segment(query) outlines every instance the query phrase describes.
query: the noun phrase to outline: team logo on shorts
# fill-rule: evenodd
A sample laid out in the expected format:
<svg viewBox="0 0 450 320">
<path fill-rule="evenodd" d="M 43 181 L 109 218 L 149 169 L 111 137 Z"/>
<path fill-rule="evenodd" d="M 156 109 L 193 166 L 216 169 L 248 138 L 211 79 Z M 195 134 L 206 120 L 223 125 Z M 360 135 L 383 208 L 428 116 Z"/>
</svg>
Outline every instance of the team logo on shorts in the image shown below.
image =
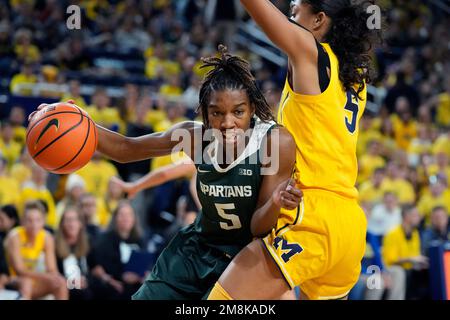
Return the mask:
<svg viewBox="0 0 450 320">
<path fill-rule="evenodd" d="M 281 257 L 285 263 L 289 262 L 290 259 L 295 255 L 303 251 L 303 248 L 297 243 L 289 243 L 284 239 L 280 237 L 276 237 L 273 243 L 273 247 L 278 250 L 280 246 L 280 242 L 281 244 L 281 250 L 282 252 Z"/>
</svg>

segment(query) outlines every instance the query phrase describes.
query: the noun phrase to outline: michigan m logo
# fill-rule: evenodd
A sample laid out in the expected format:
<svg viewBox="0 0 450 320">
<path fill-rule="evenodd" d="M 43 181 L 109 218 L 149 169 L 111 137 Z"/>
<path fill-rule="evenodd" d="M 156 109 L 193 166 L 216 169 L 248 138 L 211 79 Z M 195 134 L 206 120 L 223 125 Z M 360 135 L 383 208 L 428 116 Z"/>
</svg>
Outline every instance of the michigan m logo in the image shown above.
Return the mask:
<svg viewBox="0 0 450 320">
<path fill-rule="evenodd" d="M 274 248 L 278 250 L 281 242 L 281 249 L 283 253 L 281 257 L 285 263 L 289 262 L 289 261 L 294 255 L 299 253 L 303 251 L 303 249 L 299 244 L 295 243 L 289 243 L 284 239 L 280 237 L 276 237 L 273 244 Z"/>
</svg>

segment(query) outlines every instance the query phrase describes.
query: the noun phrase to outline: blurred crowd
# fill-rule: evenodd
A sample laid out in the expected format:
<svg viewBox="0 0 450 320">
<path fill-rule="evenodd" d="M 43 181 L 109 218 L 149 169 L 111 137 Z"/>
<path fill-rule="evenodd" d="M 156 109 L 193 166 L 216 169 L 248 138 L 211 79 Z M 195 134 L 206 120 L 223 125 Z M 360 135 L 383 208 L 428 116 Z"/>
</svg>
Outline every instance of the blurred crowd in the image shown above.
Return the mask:
<svg viewBox="0 0 450 320">
<path fill-rule="evenodd" d="M 95 298 L 126 299 L 142 283 L 146 273 L 129 264 L 133 252 L 139 252 L 147 258 L 149 268 L 177 229 L 193 222 L 197 209 L 191 198 L 189 177 L 172 181 L 139 193 L 130 201 L 115 177 L 128 181 L 135 181 L 150 172 L 172 164 L 171 156 L 129 164 L 114 163 L 96 153 L 89 164 L 77 172 L 68 176 L 49 174 L 34 163 L 25 147 L 28 107 L 14 101 L 55 101 L 72 99 L 100 125 L 129 136 L 136 136 L 165 130 L 177 122 L 195 118 L 201 80 L 207 70 L 201 68 L 201 58 L 215 54 L 218 44 L 225 43 L 231 52 L 248 60 L 269 103 L 276 112 L 286 71 L 232 41 L 239 21 L 247 21 L 237 1 L 181 0 L 177 1 L 95 0 L 66 1 L 44 0 L 0 0 L 0 94 L 4 93 L 13 102 L 1 103 L 0 159 L 0 242 L 0 293 L 18 292 L 22 298 L 90 299 Z M 430 299 L 428 251 L 436 241 L 447 241 L 449 236 L 450 184 L 450 20 L 447 13 L 427 1 L 411 0 L 385 0 L 376 3 L 382 5 L 386 31 L 384 43 L 374 50 L 373 59 L 378 75 L 373 85 L 385 92 L 381 105 L 375 110 L 366 111 L 360 123 L 358 150 L 359 172 L 357 184 L 361 202 L 368 219 L 367 250 L 360 282 L 352 292 L 351 299 Z M 73 3 L 81 8 L 81 29 L 68 30 L 66 8 Z M 367 288 L 366 279 L 372 266 L 377 266 L 382 274 L 382 286 L 374 290 Z M 51 239 L 24 251 L 16 250 L 29 237 Z M 289 1 L 272 1 L 287 14 Z M 33 287 L 28 279 L 41 284 Z"/>
</svg>

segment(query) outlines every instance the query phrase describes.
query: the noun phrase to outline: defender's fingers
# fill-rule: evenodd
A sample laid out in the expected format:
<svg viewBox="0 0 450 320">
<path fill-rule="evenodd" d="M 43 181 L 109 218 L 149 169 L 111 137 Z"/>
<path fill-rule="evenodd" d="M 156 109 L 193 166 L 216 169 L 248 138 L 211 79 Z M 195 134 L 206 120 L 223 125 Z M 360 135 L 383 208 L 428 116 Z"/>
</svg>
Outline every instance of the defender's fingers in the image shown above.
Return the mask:
<svg viewBox="0 0 450 320">
<path fill-rule="evenodd" d="M 298 207 L 298 203 L 296 202 L 295 202 L 288 200 L 287 201 L 286 199 L 281 201 L 282 207 L 288 210 L 292 210 Z"/>
<path fill-rule="evenodd" d="M 284 193 L 281 193 L 281 199 L 284 200 L 288 200 L 293 202 L 298 203 L 300 202 L 300 198 L 298 198 L 286 192 L 282 192 Z"/>
<path fill-rule="evenodd" d="M 293 195 L 298 197 L 302 197 L 303 196 L 303 192 L 300 189 L 294 188 L 291 189 L 286 191 Z"/>
</svg>

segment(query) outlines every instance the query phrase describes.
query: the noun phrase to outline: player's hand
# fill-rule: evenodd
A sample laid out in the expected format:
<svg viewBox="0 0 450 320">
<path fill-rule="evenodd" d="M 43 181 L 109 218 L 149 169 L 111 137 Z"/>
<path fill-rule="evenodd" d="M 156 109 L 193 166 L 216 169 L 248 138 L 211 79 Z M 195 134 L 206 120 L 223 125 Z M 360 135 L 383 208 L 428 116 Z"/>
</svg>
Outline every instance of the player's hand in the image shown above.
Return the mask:
<svg viewBox="0 0 450 320">
<path fill-rule="evenodd" d="M 301 201 L 303 196 L 303 192 L 295 187 L 295 180 L 289 178 L 288 180 L 279 184 L 273 193 L 272 198 L 273 202 L 278 206 L 285 209 L 290 210 L 297 208 Z"/>
<path fill-rule="evenodd" d="M 28 120 L 29 121 L 33 120 L 32 119 L 36 114 L 38 112 L 49 105 L 50 104 L 44 103 L 42 104 L 41 104 L 36 108 L 38 109 L 34 111 L 29 115 Z M 73 100 L 67 100 L 66 103 L 73 104 L 75 104 L 75 101 Z M 88 115 L 86 111 L 78 107 L 83 112 L 87 115 Z"/>
<path fill-rule="evenodd" d="M 128 200 L 129 199 L 133 199 L 139 191 L 136 186 L 132 183 L 126 182 L 116 177 L 112 177 L 111 180 L 111 182 L 119 187 L 122 191 L 122 192 L 127 193 Z"/>
<path fill-rule="evenodd" d="M 34 111 L 29 115 L 28 120 L 29 121 L 31 121 L 33 117 L 34 117 L 37 112 L 39 112 L 39 111 L 49 105 L 45 103 L 44 104 L 40 104 L 37 109 L 38 110 Z"/>
</svg>

